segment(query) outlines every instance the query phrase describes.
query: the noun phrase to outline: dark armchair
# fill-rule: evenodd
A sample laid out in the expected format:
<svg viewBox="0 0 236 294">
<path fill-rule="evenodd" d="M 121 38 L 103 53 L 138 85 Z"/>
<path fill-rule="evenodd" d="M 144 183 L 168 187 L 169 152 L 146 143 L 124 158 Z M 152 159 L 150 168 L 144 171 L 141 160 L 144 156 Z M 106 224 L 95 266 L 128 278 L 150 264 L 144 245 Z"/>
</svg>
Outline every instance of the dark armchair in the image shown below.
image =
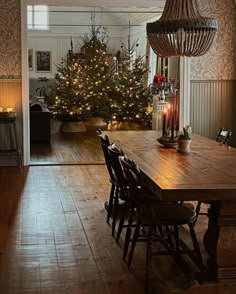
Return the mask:
<svg viewBox="0 0 236 294">
<path fill-rule="evenodd" d="M 39 104 L 35 104 L 30 107 L 30 141 L 33 142 L 50 142 L 51 134 L 51 125 L 50 127 L 51 114 L 47 108 L 46 109 L 42 108 Z"/>
</svg>

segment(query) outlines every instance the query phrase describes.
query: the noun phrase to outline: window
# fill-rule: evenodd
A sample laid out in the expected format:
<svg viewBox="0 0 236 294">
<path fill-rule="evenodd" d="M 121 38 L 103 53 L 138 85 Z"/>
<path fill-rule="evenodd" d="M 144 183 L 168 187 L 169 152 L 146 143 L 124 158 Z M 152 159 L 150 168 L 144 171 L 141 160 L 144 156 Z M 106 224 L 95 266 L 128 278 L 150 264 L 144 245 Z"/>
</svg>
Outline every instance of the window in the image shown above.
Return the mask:
<svg viewBox="0 0 236 294">
<path fill-rule="evenodd" d="M 28 29 L 44 30 L 48 30 L 48 6 L 44 5 L 28 5 L 27 8 L 27 13 Z"/>
<path fill-rule="evenodd" d="M 150 46 L 149 42 L 148 44 L 149 48 L 149 69 L 150 67 L 148 79 L 148 84 L 152 84 L 154 75 L 157 73 L 157 56 L 154 52 Z"/>
</svg>

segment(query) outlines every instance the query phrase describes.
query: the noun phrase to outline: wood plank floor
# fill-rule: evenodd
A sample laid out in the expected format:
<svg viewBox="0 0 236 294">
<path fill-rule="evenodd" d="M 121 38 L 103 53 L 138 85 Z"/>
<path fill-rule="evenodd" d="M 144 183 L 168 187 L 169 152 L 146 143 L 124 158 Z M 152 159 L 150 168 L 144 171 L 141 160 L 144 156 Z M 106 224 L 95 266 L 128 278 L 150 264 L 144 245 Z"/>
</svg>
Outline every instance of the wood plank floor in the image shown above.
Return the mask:
<svg viewBox="0 0 236 294">
<path fill-rule="evenodd" d="M 0 185 L 1 189 L 0 202 L 0 293 L 67 293 L 71 294 L 92 293 L 145 293 L 144 288 L 145 250 L 144 244 L 138 244 L 136 249 L 131 271 L 127 269 L 126 262 L 122 260 L 123 234 L 119 245 L 111 235 L 111 228 L 106 222 L 106 214 L 103 206 L 110 189 L 106 167 L 101 165 L 58 166 L 32 166 L 21 172 L 16 168 L 0 168 Z M 228 288 L 213 283 L 207 284 L 199 291 L 199 283 L 194 280 L 192 272 L 179 267 L 170 257 L 155 257 L 152 263 L 152 273 L 150 281 L 150 293 L 167 294 L 175 293 L 194 294 L 200 293 L 205 294 L 231 294 L 236 293 L 236 288 Z M 196 227 L 200 243 L 206 227 L 206 218 L 202 217 Z"/>
<path fill-rule="evenodd" d="M 104 163 L 104 159 L 99 141 L 96 134 L 96 128 L 94 127 L 87 128 L 87 133 L 63 133 L 59 131 L 59 129 L 61 124 L 62 123 L 52 119 L 51 122 L 51 143 L 43 143 L 31 142 L 31 153 L 30 158 L 31 164 L 73 164 L 77 163 L 82 164 L 86 163 L 87 164 L 99 164 Z"/>
</svg>

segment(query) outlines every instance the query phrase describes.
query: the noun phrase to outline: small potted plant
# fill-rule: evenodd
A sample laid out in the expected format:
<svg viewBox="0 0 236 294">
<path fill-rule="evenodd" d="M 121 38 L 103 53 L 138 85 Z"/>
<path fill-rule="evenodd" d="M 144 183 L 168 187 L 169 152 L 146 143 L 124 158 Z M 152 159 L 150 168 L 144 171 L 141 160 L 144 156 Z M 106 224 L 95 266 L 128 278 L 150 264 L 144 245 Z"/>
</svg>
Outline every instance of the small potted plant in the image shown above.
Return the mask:
<svg viewBox="0 0 236 294">
<path fill-rule="evenodd" d="M 190 147 L 191 143 L 191 138 L 192 130 L 190 125 L 187 125 L 183 127 L 183 130 L 178 133 L 177 137 L 178 137 L 177 141 L 178 145 L 177 151 L 184 153 L 190 153 L 191 151 Z"/>
</svg>

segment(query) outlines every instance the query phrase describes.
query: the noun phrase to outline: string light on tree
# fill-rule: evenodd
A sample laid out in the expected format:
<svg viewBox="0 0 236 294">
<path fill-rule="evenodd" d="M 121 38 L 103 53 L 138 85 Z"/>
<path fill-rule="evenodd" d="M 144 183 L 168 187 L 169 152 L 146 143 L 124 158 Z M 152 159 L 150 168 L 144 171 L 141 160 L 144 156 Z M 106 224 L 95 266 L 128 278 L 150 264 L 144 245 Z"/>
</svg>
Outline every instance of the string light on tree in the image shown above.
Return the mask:
<svg viewBox="0 0 236 294">
<path fill-rule="evenodd" d="M 79 86 L 79 80 L 78 75 L 79 77 L 80 68 L 78 64 L 67 64 L 62 60 L 61 64 L 57 65 L 57 73 L 55 77 L 56 83 L 55 90 L 55 99 L 56 103 L 55 104 L 54 117 L 61 121 L 79 121 L 87 119 L 90 115 L 88 110 L 86 106 L 87 102 L 87 98 L 80 95 Z"/>
</svg>

